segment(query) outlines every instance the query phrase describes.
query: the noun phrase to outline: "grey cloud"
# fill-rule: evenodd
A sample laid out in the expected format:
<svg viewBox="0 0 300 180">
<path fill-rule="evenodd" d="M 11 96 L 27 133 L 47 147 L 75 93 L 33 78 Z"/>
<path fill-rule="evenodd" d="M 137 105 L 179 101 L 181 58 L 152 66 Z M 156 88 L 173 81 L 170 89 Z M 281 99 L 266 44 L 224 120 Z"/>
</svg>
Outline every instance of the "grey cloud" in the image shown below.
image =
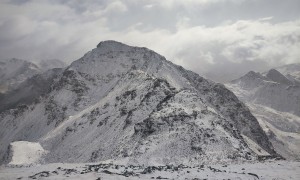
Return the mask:
<svg viewBox="0 0 300 180">
<path fill-rule="evenodd" d="M 296 0 L 290 0 L 286 1 L 278 0 L 212 0 L 209 1 L 205 0 L 187 0 L 189 1 L 173 0 L 159 1 L 155 0 L 145 1 L 134 1 L 125 1 L 128 6 L 129 10 L 126 16 L 114 17 L 107 23 L 117 29 L 123 28 L 139 22 L 143 22 L 143 28 L 147 30 L 158 28 L 163 28 L 172 31 L 176 30 L 176 22 L 183 17 L 189 17 L 191 26 L 197 26 L 202 25 L 212 27 L 228 21 L 234 22 L 238 20 L 253 20 L 265 17 L 273 16 L 274 17 L 271 21 L 275 23 L 280 22 L 298 19 L 300 18 L 300 14 L 299 9 L 300 5 L 300 1 Z M 150 4 L 150 8 L 146 8 L 144 7 Z"/>
<path fill-rule="evenodd" d="M 202 74 L 205 76 L 211 79 L 217 80 L 219 82 L 227 82 L 236 79 L 250 71 L 254 71 L 263 72 L 268 70 L 274 67 L 275 66 L 270 66 L 267 62 L 263 61 L 250 61 L 246 60 L 239 63 L 234 63 L 230 61 L 226 60 L 224 60 L 224 61 L 216 66 L 210 67 L 211 68 L 209 72 Z"/>
<path fill-rule="evenodd" d="M 25 17 L 19 16 L 15 17 L 13 17 L 9 18 L 2 22 L 2 23 L 0 26 L 0 40 L 3 42 L 18 40 L 18 39 L 23 37 L 33 32 L 34 30 L 35 23 L 29 19 Z"/>
<path fill-rule="evenodd" d="M 10 3 L 18 5 L 21 5 L 31 1 L 32 0 L 4 0 L 4 2 Z"/>
<path fill-rule="evenodd" d="M 86 52 L 93 48 L 102 40 L 112 39 L 133 45 L 149 47 L 176 63 L 218 81 L 230 80 L 250 70 L 264 70 L 271 67 L 283 64 L 299 62 L 300 36 L 300 20 L 299 1 L 293 0 L 284 1 L 274 0 L 266 0 L 262 1 L 254 0 L 214 0 L 210 1 L 204 0 L 189 0 L 185 1 L 173 0 L 160 1 L 156 0 L 135 0 L 113 1 L 104 0 L 100 1 L 33 0 L 17 3 L 13 1 L 4 1 L 0 3 L 0 58 L 47 59 L 59 58 L 69 62 L 78 59 Z"/>
</svg>

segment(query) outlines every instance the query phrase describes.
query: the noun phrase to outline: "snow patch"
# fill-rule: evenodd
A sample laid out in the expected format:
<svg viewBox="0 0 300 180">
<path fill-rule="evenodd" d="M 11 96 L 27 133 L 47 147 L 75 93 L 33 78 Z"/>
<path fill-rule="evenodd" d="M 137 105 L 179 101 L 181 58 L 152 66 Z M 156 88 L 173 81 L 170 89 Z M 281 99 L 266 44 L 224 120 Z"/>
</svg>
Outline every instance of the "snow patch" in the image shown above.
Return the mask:
<svg viewBox="0 0 300 180">
<path fill-rule="evenodd" d="M 10 144 L 12 149 L 12 159 L 10 163 L 8 164 L 13 165 L 27 165 L 37 163 L 43 155 L 47 153 L 40 144 L 36 142 L 20 141 L 15 141 Z"/>
</svg>

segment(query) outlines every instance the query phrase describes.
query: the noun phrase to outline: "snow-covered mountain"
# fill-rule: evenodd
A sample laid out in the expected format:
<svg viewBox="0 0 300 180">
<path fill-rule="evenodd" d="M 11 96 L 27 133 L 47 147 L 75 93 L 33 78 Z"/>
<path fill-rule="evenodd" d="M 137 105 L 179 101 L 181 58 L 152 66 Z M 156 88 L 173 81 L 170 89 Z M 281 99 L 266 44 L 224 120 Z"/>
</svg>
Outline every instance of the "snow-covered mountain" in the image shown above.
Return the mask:
<svg viewBox="0 0 300 180">
<path fill-rule="evenodd" d="M 245 102 L 252 112 L 256 117 L 269 137 L 276 151 L 286 158 L 289 159 L 300 159 L 300 84 L 298 79 L 300 71 L 299 64 L 282 66 L 278 68 L 272 69 L 267 72 L 261 73 L 251 71 L 241 78 L 234 80 L 226 86 L 236 94 L 241 100 Z"/>
<path fill-rule="evenodd" d="M 40 143 L 47 154 L 42 157 L 44 162 L 92 162 L 113 159 L 132 164 L 181 164 L 231 162 L 250 160 L 255 160 L 260 156 L 277 156 L 265 133 L 247 107 L 230 91 L 225 86 L 205 79 L 194 73 L 172 63 L 160 55 L 146 48 L 133 47 L 114 41 L 105 41 L 98 44 L 97 48 L 92 50 L 66 68 L 61 75 L 52 81 L 49 92 L 41 97 L 38 102 L 8 110 L 0 114 L 0 156 L 3 164 L 11 161 L 9 154 L 10 143 L 16 141 L 27 141 Z M 16 146 L 23 143 L 15 143 Z"/>
<path fill-rule="evenodd" d="M 17 84 L 17 88 L 2 94 L 0 94 L 0 113 L 8 109 L 13 109 L 17 108 L 18 105 L 29 105 L 36 101 L 38 101 L 40 97 L 48 93 L 51 89 L 51 84 L 58 78 L 62 75 L 63 69 L 61 68 L 54 68 L 40 74 L 37 74 L 27 79 L 23 82 L 18 85 Z"/>
<path fill-rule="evenodd" d="M 0 61 L 0 93 L 3 93 L 15 87 L 27 79 L 41 72 L 41 71 L 38 66 L 33 63 L 24 60 L 13 58 L 14 59 L 4 60 Z"/>
<path fill-rule="evenodd" d="M 13 58 L 11 59 L 1 60 L 0 63 L 0 95 L 1 95 L 15 89 L 17 89 L 20 84 L 27 80 L 35 75 L 40 74 L 49 70 L 56 68 L 62 68 L 67 67 L 65 63 L 59 60 L 55 59 L 45 60 L 41 60 L 36 63 L 35 63 L 20 59 Z"/>
</svg>

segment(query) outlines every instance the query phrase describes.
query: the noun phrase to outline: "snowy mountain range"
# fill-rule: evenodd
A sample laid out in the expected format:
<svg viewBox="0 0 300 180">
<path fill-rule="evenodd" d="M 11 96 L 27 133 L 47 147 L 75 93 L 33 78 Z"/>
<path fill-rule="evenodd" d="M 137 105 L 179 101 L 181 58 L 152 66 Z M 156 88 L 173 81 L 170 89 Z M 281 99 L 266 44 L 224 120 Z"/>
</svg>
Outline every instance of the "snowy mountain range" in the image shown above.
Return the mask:
<svg viewBox="0 0 300 180">
<path fill-rule="evenodd" d="M 241 78 L 234 80 L 226 86 L 236 94 L 241 100 L 245 102 L 253 114 L 258 120 L 260 124 L 266 132 L 276 151 L 287 159 L 296 160 L 300 160 L 300 80 L 300 64 L 292 64 L 272 69 L 267 72 L 260 73 L 251 71 Z"/>
<path fill-rule="evenodd" d="M 29 94 L 30 88 L 37 89 L 43 89 L 34 94 L 35 101 L 22 105 L 16 101 L 12 103 L 19 104 L 17 108 L 5 110 L 0 115 L 0 159 L 1 163 L 15 162 L 11 150 L 16 152 L 26 146 L 31 148 L 28 157 L 35 149 L 40 157 L 37 161 L 46 163 L 59 162 L 90 162 L 110 160 L 118 161 L 129 164 L 146 164 L 150 165 L 169 164 L 194 164 L 254 161 L 263 157 L 279 157 L 268 138 L 256 119 L 245 105 L 230 91 L 222 84 L 215 83 L 168 61 L 162 56 L 147 48 L 133 47 L 114 41 L 105 41 L 99 43 L 97 47 L 63 69 L 53 69 L 25 81 L 7 98 L 13 101 L 13 97 L 21 97 L 26 99 Z"/>
<path fill-rule="evenodd" d="M 22 82 L 36 74 L 40 73 L 41 71 L 38 66 L 30 62 L 18 59 L 13 58 L 8 60 L 0 61 L 0 93 L 3 93 L 15 87 Z"/>
<path fill-rule="evenodd" d="M 10 59 L 8 60 L 0 61 L 0 75 L 1 73 L 0 82 L 0 113 L 8 109 L 13 109 L 22 104 L 30 104 L 40 97 L 39 96 L 48 92 L 53 79 L 62 72 L 62 68 L 67 65 L 59 60 L 43 60 L 37 63 L 34 63 L 23 60 L 17 59 Z"/>
<path fill-rule="evenodd" d="M 35 75 L 40 74 L 48 70 L 55 68 L 61 68 L 66 67 L 65 63 L 59 60 L 54 59 L 48 60 L 41 60 L 35 63 L 20 59 L 12 58 L 13 59 L 0 60 L 0 93 L 4 93 L 11 90 L 16 89 L 21 83 Z"/>
</svg>

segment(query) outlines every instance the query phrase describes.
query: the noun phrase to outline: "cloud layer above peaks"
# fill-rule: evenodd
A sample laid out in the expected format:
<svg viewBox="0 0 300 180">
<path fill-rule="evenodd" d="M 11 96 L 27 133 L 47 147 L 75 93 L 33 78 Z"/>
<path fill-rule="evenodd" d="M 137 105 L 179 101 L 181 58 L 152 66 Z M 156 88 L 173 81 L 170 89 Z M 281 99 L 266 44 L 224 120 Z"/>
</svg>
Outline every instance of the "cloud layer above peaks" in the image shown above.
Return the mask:
<svg viewBox="0 0 300 180">
<path fill-rule="evenodd" d="M 179 0 L 135 0 L 113 1 L 103 0 L 99 1 L 59 0 L 2 0 L 0 4 L 0 58 L 4 59 L 13 57 L 30 60 L 58 58 L 70 62 L 79 58 L 85 53 L 95 47 L 99 41 L 111 39 L 137 46 L 145 46 L 156 51 L 175 63 L 218 81 L 224 81 L 232 79 L 250 70 L 262 71 L 275 66 L 292 63 L 300 63 L 300 1 L 296 0 L 283 1 L 279 0 L 190 0 L 183 1 Z"/>
</svg>

